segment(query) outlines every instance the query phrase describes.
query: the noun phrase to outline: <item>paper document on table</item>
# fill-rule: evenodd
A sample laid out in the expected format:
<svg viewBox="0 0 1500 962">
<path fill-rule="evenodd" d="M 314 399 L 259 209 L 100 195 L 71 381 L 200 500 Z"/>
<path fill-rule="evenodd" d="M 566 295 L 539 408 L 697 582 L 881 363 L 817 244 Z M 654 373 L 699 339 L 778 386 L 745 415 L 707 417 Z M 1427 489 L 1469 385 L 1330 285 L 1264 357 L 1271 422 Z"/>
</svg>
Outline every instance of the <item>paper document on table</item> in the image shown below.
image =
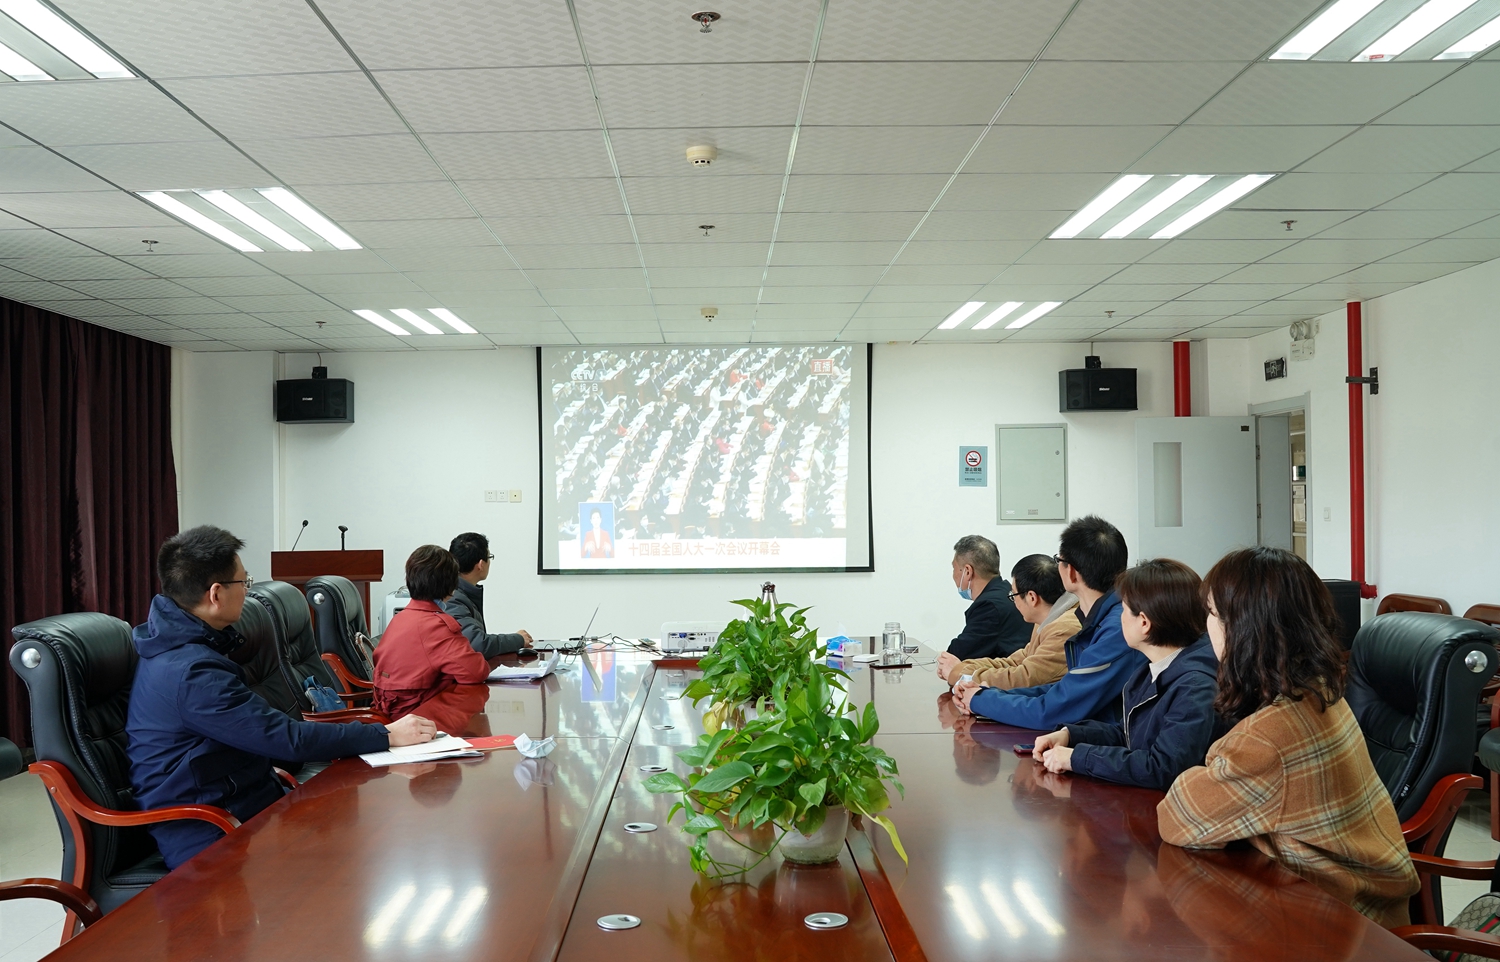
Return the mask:
<svg viewBox="0 0 1500 962">
<path fill-rule="evenodd" d="M 488 676 L 489 681 L 532 681 L 539 680 L 554 671 L 558 663 L 559 657 L 555 652 L 550 658 L 541 659 L 525 664 L 514 666 L 501 666 L 494 669 Z"/>
<path fill-rule="evenodd" d="M 464 739 L 446 735 L 425 743 L 392 748 L 387 751 L 360 755 L 360 758 L 373 767 L 379 767 L 397 764 L 412 763 L 459 757 L 473 757 L 482 754 Z"/>
</svg>

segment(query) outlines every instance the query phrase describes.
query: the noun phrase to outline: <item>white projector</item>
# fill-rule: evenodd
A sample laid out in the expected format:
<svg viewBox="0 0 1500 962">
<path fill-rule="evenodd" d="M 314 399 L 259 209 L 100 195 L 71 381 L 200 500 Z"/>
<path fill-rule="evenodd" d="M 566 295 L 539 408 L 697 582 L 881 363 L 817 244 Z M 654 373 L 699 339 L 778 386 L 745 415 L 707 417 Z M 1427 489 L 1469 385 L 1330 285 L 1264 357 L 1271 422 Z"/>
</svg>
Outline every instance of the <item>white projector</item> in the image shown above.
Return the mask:
<svg viewBox="0 0 1500 962">
<path fill-rule="evenodd" d="M 712 623 L 704 622 L 681 622 L 677 623 L 665 623 L 662 627 L 662 652 L 683 652 L 706 651 L 712 648 L 717 641 L 721 628 Z"/>
</svg>

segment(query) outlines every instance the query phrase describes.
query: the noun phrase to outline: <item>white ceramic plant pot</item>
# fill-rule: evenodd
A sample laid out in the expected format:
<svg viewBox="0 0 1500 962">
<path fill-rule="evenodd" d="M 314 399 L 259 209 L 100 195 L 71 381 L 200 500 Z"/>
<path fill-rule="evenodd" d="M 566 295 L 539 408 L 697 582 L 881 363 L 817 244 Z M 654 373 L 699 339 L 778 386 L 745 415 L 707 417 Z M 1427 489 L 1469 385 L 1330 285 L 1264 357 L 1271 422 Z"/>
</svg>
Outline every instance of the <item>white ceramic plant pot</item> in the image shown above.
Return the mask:
<svg viewBox="0 0 1500 962">
<path fill-rule="evenodd" d="M 811 835 L 803 835 L 794 827 L 785 833 L 779 846 L 783 858 L 788 861 L 805 864 L 825 863 L 837 860 L 844 846 L 849 822 L 848 810 L 842 806 L 830 806 L 826 811 L 825 819 L 821 827 Z"/>
</svg>

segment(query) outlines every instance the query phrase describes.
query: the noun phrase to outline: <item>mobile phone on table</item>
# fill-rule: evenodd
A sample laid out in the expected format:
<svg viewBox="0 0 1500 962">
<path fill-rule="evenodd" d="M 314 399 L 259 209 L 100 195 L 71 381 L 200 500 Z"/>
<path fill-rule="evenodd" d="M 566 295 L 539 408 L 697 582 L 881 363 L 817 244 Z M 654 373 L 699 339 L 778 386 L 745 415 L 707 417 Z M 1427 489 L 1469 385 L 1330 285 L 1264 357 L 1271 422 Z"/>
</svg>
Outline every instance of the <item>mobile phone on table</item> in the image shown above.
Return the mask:
<svg viewBox="0 0 1500 962">
<path fill-rule="evenodd" d="M 1032 754 L 1035 747 L 1034 743 L 1015 744 L 1013 751 L 1020 756 L 1028 756 Z"/>
</svg>

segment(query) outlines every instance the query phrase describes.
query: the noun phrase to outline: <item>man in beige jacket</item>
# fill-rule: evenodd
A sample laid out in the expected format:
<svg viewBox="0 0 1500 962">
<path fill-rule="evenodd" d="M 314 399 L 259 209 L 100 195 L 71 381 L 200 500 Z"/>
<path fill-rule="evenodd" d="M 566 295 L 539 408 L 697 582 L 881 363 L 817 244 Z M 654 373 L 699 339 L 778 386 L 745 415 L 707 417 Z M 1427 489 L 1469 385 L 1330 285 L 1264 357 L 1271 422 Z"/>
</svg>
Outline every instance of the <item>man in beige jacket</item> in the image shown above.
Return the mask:
<svg viewBox="0 0 1500 962">
<path fill-rule="evenodd" d="M 1025 621 L 1034 625 L 1029 643 L 1019 651 L 1004 658 L 984 658 L 962 661 L 945 651 L 937 660 L 937 674 L 952 687 L 962 682 L 1002 689 L 1022 688 L 1052 683 L 1061 678 L 1066 670 L 1064 643 L 1082 628 L 1076 613 L 1077 597 L 1064 591 L 1056 562 L 1049 556 L 1037 554 L 1022 558 L 1012 569 L 1011 599 Z"/>
</svg>

